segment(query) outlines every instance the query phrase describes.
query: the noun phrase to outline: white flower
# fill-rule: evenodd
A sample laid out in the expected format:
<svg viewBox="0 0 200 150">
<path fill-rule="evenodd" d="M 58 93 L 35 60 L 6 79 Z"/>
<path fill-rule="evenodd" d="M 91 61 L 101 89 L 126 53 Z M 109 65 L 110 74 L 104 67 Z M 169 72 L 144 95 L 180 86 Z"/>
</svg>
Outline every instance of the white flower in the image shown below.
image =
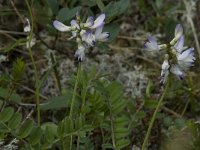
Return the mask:
<svg viewBox="0 0 200 150">
<path fill-rule="evenodd" d="M 169 64 L 168 59 L 165 59 L 162 65 L 161 75 L 161 79 L 160 83 L 164 84 L 166 81 L 169 74 L 169 69 L 170 65 Z"/>
<path fill-rule="evenodd" d="M 190 48 L 186 50 L 180 54 L 177 55 L 177 58 L 179 66 L 184 70 L 190 69 L 188 68 L 194 65 L 195 58 L 194 55 L 194 48 Z"/>
<path fill-rule="evenodd" d="M 157 41 L 151 36 L 146 37 L 148 38 L 148 40 L 144 45 L 146 50 L 151 51 L 158 51 L 160 49 L 158 43 L 157 45 Z"/>
<path fill-rule="evenodd" d="M 102 24 L 102 25 L 97 28 L 96 27 L 95 36 L 95 40 L 98 41 L 103 41 L 101 42 L 107 41 L 110 35 L 110 33 L 108 32 L 102 32 L 103 30 L 104 24 Z"/>
<path fill-rule="evenodd" d="M 176 75 L 179 79 L 183 80 L 183 79 L 185 75 L 185 74 L 180 68 L 178 65 L 173 65 L 170 70 L 172 73 Z"/>
<path fill-rule="evenodd" d="M 94 29 L 102 25 L 103 23 L 104 25 L 105 15 L 106 14 L 102 14 L 98 16 L 94 22 L 94 24 L 89 28 Z"/>
<path fill-rule="evenodd" d="M 58 30 L 62 32 L 70 31 L 71 30 L 71 26 L 67 26 L 60 22 L 56 20 L 53 22 L 54 27 Z"/>
<path fill-rule="evenodd" d="M 30 33 L 31 29 L 30 22 L 28 18 L 25 18 L 26 22 L 26 24 L 24 28 L 24 32 L 28 33 L 29 31 Z"/>
<path fill-rule="evenodd" d="M 84 61 L 85 57 L 85 51 L 86 49 L 83 44 L 79 43 L 78 46 L 78 47 L 77 51 L 76 51 L 74 56 L 78 58 L 78 60 L 83 61 Z"/>
</svg>

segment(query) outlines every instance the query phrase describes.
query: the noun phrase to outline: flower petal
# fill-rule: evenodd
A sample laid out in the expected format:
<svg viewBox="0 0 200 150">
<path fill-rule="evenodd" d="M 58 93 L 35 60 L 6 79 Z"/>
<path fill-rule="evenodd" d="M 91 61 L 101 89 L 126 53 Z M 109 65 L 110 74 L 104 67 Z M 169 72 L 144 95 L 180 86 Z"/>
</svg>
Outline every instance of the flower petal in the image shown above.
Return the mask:
<svg viewBox="0 0 200 150">
<path fill-rule="evenodd" d="M 69 26 L 67 26 L 60 22 L 56 20 L 53 22 L 53 26 L 58 30 L 62 32 L 70 31 L 71 27 Z"/>
<path fill-rule="evenodd" d="M 195 58 L 194 55 L 194 48 L 190 48 L 186 50 L 177 56 L 178 63 L 181 67 L 183 70 L 187 70 L 188 68 L 194 65 Z"/>
<path fill-rule="evenodd" d="M 101 16 L 100 14 L 94 22 L 93 26 L 91 26 L 91 29 L 94 29 L 102 25 L 103 23 L 104 25 L 105 15 L 106 14 L 101 14 Z"/>
<path fill-rule="evenodd" d="M 103 42 L 107 41 L 110 36 L 110 33 L 108 32 L 105 32 L 101 33 L 97 38 L 95 35 L 95 39 L 98 41 L 102 41 Z"/>
<path fill-rule="evenodd" d="M 79 29 L 80 29 L 80 27 L 76 20 L 71 20 L 70 25 L 71 23 L 71 26 L 76 28 Z"/>
<path fill-rule="evenodd" d="M 83 44 L 79 43 L 81 44 L 78 44 L 78 48 L 77 51 L 76 51 L 74 56 L 78 58 L 78 60 L 83 61 L 85 60 L 85 51 L 86 49 Z"/>
<path fill-rule="evenodd" d="M 177 65 L 173 65 L 170 70 L 173 74 L 175 74 L 180 80 L 184 80 L 183 79 L 185 75 L 185 74 Z"/>
<path fill-rule="evenodd" d="M 174 47 L 180 54 L 184 49 L 183 44 L 184 46 L 184 36 L 181 36 L 177 42 Z"/>
<path fill-rule="evenodd" d="M 148 38 L 147 36 L 148 40 L 144 45 L 146 50 L 151 51 L 158 51 L 159 49 L 159 47 L 156 41 L 152 36 L 148 36 Z"/>
<path fill-rule="evenodd" d="M 97 28 L 96 27 L 95 36 L 95 40 L 105 42 L 103 41 L 107 41 L 110 35 L 110 33 L 108 32 L 102 32 L 104 24 L 102 24 L 102 25 Z"/>
<path fill-rule="evenodd" d="M 84 23 L 84 27 L 92 27 L 90 26 L 94 25 L 94 17 L 90 16 L 91 17 L 88 17 L 85 24 Z"/>
<path fill-rule="evenodd" d="M 161 79 L 160 83 L 163 84 L 165 83 L 168 77 L 169 73 L 169 67 L 170 67 L 169 63 L 167 59 L 165 59 L 162 65 L 161 75 Z"/>
<path fill-rule="evenodd" d="M 96 28 L 95 33 L 95 38 L 97 35 L 97 37 L 102 33 L 104 25 L 104 22 L 102 25 Z"/>
<path fill-rule="evenodd" d="M 28 33 L 29 31 L 30 33 L 31 29 L 30 22 L 28 18 L 25 18 L 26 22 L 26 24 L 24 28 L 24 32 Z"/>
<path fill-rule="evenodd" d="M 183 32 L 183 28 L 181 24 L 177 24 L 175 30 L 175 37 L 177 40 L 182 36 Z"/>
<path fill-rule="evenodd" d="M 87 32 L 83 34 L 82 37 L 82 41 L 86 42 L 88 45 L 93 47 L 95 44 L 95 37 L 91 32 Z"/>
</svg>

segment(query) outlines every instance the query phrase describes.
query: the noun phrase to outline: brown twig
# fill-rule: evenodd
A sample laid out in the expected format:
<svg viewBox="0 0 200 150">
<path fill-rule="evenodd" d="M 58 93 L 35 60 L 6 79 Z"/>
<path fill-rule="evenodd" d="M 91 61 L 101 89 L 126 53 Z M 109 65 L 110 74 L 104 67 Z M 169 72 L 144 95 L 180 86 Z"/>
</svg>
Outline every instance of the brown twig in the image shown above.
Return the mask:
<svg viewBox="0 0 200 150">
<path fill-rule="evenodd" d="M 18 16 L 22 23 L 24 23 L 24 18 L 23 20 L 24 16 L 23 18 L 22 16 L 19 12 L 14 3 L 12 0 L 10 0 L 10 2 L 14 10 Z"/>
</svg>

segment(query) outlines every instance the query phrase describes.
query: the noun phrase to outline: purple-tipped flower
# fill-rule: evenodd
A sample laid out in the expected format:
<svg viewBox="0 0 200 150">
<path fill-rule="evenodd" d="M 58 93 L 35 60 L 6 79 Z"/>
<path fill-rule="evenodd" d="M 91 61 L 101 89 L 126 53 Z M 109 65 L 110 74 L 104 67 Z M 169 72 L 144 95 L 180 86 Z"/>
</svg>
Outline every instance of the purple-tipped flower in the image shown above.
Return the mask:
<svg viewBox="0 0 200 150">
<path fill-rule="evenodd" d="M 96 41 L 100 41 L 104 42 L 107 41 L 110 35 L 110 33 L 108 32 L 103 32 L 102 33 L 104 24 L 102 24 L 102 25 L 97 28 L 96 27 L 95 35 L 95 39 Z"/>
<path fill-rule="evenodd" d="M 184 36 L 181 36 L 177 42 L 174 46 L 174 47 L 178 53 L 181 53 L 184 49 Z"/>
<path fill-rule="evenodd" d="M 160 83 L 163 84 L 165 83 L 169 74 L 169 68 L 170 66 L 168 61 L 168 57 L 167 55 L 162 65 L 161 75 L 161 79 Z"/>
<path fill-rule="evenodd" d="M 82 36 L 82 41 L 86 42 L 88 45 L 93 47 L 95 44 L 95 36 L 90 32 L 85 32 Z"/>
<path fill-rule="evenodd" d="M 180 80 L 184 80 L 183 79 L 185 75 L 184 71 L 182 71 L 178 65 L 173 65 L 170 70 L 173 74 L 177 76 Z"/>
<path fill-rule="evenodd" d="M 170 43 L 170 45 L 174 45 L 179 39 L 183 34 L 183 28 L 181 24 L 177 24 L 175 30 L 175 34 L 173 39 Z"/>
<path fill-rule="evenodd" d="M 179 66 L 184 70 L 186 70 L 190 68 L 190 67 L 194 65 L 195 58 L 194 55 L 194 48 L 190 48 L 186 50 L 180 54 L 177 55 L 177 58 Z"/>
<path fill-rule="evenodd" d="M 104 23 L 105 18 L 105 14 L 102 14 L 97 17 L 95 21 L 93 17 L 88 17 L 85 23 L 82 23 L 81 20 L 79 13 L 77 13 L 76 16 L 76 20 L 71 20 L 70 25 L 71 26 L 67 26 L 60 22 L 56 20 L 53 23 L 54 27 L 58 30 L 62 32 L 69 31 L 72 33 L 72 37 L 68 38 L 71 39 L 76 38 L 78 44 L 78 48 L 74 56 L 78 58 L 78 60 L 83 61 L 85 58 L 85 50 L 90 47 L 92 47 L 94 46 L 96 41 L 105 41 L 108 39 L 109 35 L 109 33 L 107 32 L 102 32 L 105 21 Z"/>
<path fill-rule="evenodd" d="M 148 40 L 144 45 L 146 50 L 151 51 L 158 51 L 160 49 L 158 44 L 156 40 L 151 36 L 146 37 L 148 38 Z"/>
<path fill-rule="evenodd" d="M 94 25 L 94 17 L 91 16 L 87 18 L 86 23 L 85 22 L 83 26 L 87 28 L 88 26 L 88 28 Z"/>
<path fill-rule="evenodd" d="M 183 34 L 183 28 L 181 24 L 177 24 L 175 28 L 175 38 L 178 40 Z"/>
<path fill-rule="evenodd" d="M 79 42 L 78 47 L 77 51 L 76 51 L 74 56 L 78 58 L 78 60 L 83 61 L 84 61 L 85 57 L 85 51 L 86 49 L 84 45 L 80 43 Z"/>
<path fill-rule="evenodd" d="M 98 16 L 94 22 L 94 24 L 89 28 L 94 29 L 95 29 L 103 24 L 104 24 L 105 16 L 105 14 L 102 14 Z"/>
<path fill-rule="evenodd" d="M 149 36 L 148 39 L 148 40 L 145 44 L 145 46 L 146 50 L 151 51 L 156 51 L 167 48 L 166 54 L 165 55 L 165 59 L 162 65 L 161 76 L 161 82 L 163 85 L 166 81 L 168 77 L 169 73 L 171 73 L 175 75 L 181 80 L 185 77 L 185 73 L 190 67 L 194 65 L 195 58 L 194 55 L 194 48 L 188 48 L 187 50 L 185 46 L 184 48 L 184 40 L 183 29 L 181 25 L 179 24 L 178 24 L 175 29 L 175 36 L 171 42 L 167 45 L 167 44 L 158 45 L 156 41 L 153 37 Z"/>
<path fill-rule="evenodd" d="M 74 30 L 80 29 L 80 27 L 76 20 L 71 20 L 70 25 L 71 23 L 71 28 Z"/>
<path fill-rule="evenodd" d="M 62 32 L 66 32 L 71 30 L 71 26 L 67 26 L 60 22 L 56 20 L 53 22 L 54 27 L 58 30 Z"/>
</svg>

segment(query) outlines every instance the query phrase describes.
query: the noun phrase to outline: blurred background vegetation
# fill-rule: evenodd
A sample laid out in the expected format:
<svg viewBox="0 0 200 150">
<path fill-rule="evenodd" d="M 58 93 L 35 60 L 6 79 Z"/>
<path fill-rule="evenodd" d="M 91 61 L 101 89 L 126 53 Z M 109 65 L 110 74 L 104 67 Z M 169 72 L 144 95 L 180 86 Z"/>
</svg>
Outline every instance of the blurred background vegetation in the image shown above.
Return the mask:
<svg viewBox="0 0 200 150">
<path fill-rule="evenodd" d="M 199 46 L 200 32 L 200 1 L 196 0 L 75 0 L 28 0 L 33 16 L 33 41 L 32 52 L 37 68 L 40 81 L 41 115 L 41 128 L 36 127 L 37 118 L 35 104 L 35 79 L 33 66 L 27 48 L 27 33 L 22 32 L 26 23 L 25 18 L 31 18 L 25 1 L 15 0 L 0 0 L 0 100 L 1 106 L 0 121 L 0 148 L 5 149 L 10 143 L 16 149 L 59 149 L 63 143 L 68 144 L 59 142 L 70 137 L 63 135 L 66 131 L 75 137 L 73 142 L 74 148 L 80 143 L 79 149 L 115 149 L 140 150 L 152 115 L 157 105 L 157 100 L 162 92 L 162 87 L 159 83 L 162 60 L 164 56 L 160 55 L 149 55 L 142 49 L 147 36 L 151 34 L 161 43 L 169 42 L 173 38 L 175 25 L 181 23 L 184 27 L 185 41 L 189 46 L 195 47 L 196 62 L 194 67 L 188 73 L 183 82 L 174 78 L 154 125 L 149 139 L 148 150 L 200 150 L 200 87 L 199 68 L 200 50 Z M 57 32 L 51 23 L 56 19 L 68 25 L 73 17 L 79 12 L 83 21 L 89 16 L 96 16 L 101 13 L 106 13 L 106 25 L 104 30 L 110 32 L 111 36 L 108 42 L 103 44 L 97 43 L 96 47 L 87 51 L 86 61 L 82 63 L 83 69 L 78 85 L 77 99 L 75 111 L 77 115 L 74 122 L 66 117 L 75 81 L 75 75 L 77 63 L 74 59 L 74 53 L 77 48 L 75 40 L 68 40 L 71 34 Z M 67 126 L 68 122 L 73 122 L 73 128 L 63 130 L 63 126 Z M 113 148 L 112 137 L 115 133 L 116 147 Z M 81 108 L 83 98 L 86 102 L 85 106 Z M 12 142 L 16 138 L 18 142 Z M 110 98 L 108 102 L 106 97 Z"/>
</svg>

